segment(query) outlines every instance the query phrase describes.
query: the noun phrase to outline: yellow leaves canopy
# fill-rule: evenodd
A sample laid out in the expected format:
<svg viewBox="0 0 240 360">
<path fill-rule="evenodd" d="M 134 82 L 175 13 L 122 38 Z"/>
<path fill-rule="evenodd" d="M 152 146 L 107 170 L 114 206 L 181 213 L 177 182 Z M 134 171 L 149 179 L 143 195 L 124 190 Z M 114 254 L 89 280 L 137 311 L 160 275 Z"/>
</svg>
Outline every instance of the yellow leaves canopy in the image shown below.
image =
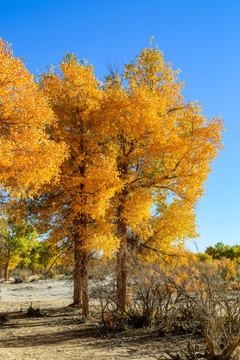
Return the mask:
<svg viewBox="0 0 240 360">
<path fill-rule="evenodd" d="M 113 234 L 112 225 L 104 220 L 106 210 L 110 205 L 110 200 L 120 186 L 120 180 L 116 171 L 116 159 L 112 150 L 103 146 L 106 141 L 104 134 L 104 125 L 99 118 L 99 110 L 103 93 L 94 75 L 92 67 L 86 64 L 81 64 L 74 56 L 70 58 L 66 57 L 60 65 L 58 71 L 51 71 L 41 76 L 40 86 L 50 105 L 56 117 L 58 126 L 50 128 L 51 137 L 57 142 L 61 141 L 68 147 L 69 157 L 62 163 L 59 183 L 46 185 L 42 189 L 42 194 L 35 208 L 43 224 L 48 218 L 51 238 L 55 241 L 77 242 L 86 250 L 109 250 L 116 247 L 117 242 Z"/>
<path fill-rule="evenodd" d="M 183 85 L 177 78 L 178 71 L 173 71 L 170 65 L 165 63 L 163 55 L 158 48 L 144 48 L 132 63 L 126 65 L 122 83 L 117 73 L 112 77 L 107 77 L 104 86 L 98 82 L 94 75 L 93 67 L 79 62 L 75 56 L 66 56 L 56 70 L 47 72 L 40 77 L 40 92 L 36 87 L 31 76 L 20 61 L 15 59 L 7 45 L 2 41 L 1 62 L 7 69 L 13 61 L 14 66 L 25 75 L 15 83 L 7 77 L 2 79 L 0 90 L 5 98 L 6 107 L 0 104 L 2 123 L 9 121 L 8 128 L 12 129 L 11 136 L 2 132 L 5 141 L 0 148 L 0 152 L 9 154 L 6 158 L 0 155 L 0 160 L 7 170 L 2 182 L 6 186 L 13 183 L 13 173 L 22 174 L 21 179 L 25 187 L 41 187 L 41 195 L 35 204 L 35 209 L 47 231 L 51 228 L 52 237 L 65 241 L 77 233 L 82 246 L 87 249 L 113 249 L 132 232 L 147 246 L 160 248 L 164 251 L 174 243 L 182 244 L 182 240 L 196 235 L 194 206 L 205 191 L 204 184 L 211 169 L 210 167 L 222 146 L 222 137 L 223 125 L 221 119 L 215 118 L 209 121 L 203 116 L 201 107 L 193 102 L 189 103 L 185 101 L 181 92 Z M 60 170 L 59 181 L 42 186 L 44 182 L 48 181 L 59 166 Z M 28 131 L 26 137 L 20 137 L 23 129 Z M 67 152 L 64 162 L 60 163 Z M 32 170 L 36 164 L 38 169 Z"/>
<path fill-rule="evenodd" d="M 34 80 L 34 78 L 25 67 L 24 63 L 19 59 L 14 56 L 10 47 L 4 40 L 0 39 L 0 166 L 1 170 L 0 175 L 0 183 L 2 188 L 6 191 L 10 190 L 12 195 L 29 194 L 33 191 L 37 191 L 45 182 L 49 182 L 58 171 L 66 150 L 63 144 L 52 141 L 46 131 L 47 126 L 56 124 L 56 119 L 45 98 L 39 90 Z"/>
<path fill-rule="evenodd" d="M 118 232 L 120 237 L 126 241 L 128 230 L 134 231 L 143 242 L 148 242 L 154 247 L 158 246 L 168 248 L 175 240 L 179 245 L 182 240 L 196 235 L 194 206 L 205 191 L 204 184 L 211 169 L 210 167 L 222 146 L 222 137 L 223 125 L 221 119 L 215 118 L 209 121 L 203 116 L 201 107 L 193 102 L 188 104 L 181 93 L 183 85 L 177 78 L 178 71 L 173 71 L 170 65 L 165 63 L 162 53 L 156 48 L 146 48 L 141 51 L 134 61 L 126 65 L 122 83 L 117 81 L 118 77 L 108 77 L 104 94 L 101 117 L 105 119 L 107 133 L 115 147 L 117 155 L 117 165 L 120 179 L 124 184 L 122 190 L 117 193 L 115 203 L 117 207 L 115 220 L 119 228 Z M 157 213 L 153 221 L 153 212 Z M 164 204 L 161 208 L 156 204 Z"/>
</svg>

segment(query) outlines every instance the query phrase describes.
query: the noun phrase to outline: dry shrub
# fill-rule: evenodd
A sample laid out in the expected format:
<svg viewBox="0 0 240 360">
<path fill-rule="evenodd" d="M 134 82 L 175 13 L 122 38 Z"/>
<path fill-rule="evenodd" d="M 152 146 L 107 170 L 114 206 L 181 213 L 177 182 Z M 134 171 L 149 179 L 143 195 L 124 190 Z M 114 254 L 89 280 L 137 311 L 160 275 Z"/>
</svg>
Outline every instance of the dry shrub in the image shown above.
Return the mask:
<svg viewBox="0 0 240 360">
<path fill-rule="evenodd" d="M 95 288 L 95 298 L 100 305 L 102 322 L 110 331 L 122 331 L 129 327 L 139 328 L 145 326 L 153 326 L 158 328 L 160 332 L 167 332 L 191 334 L 200 334 L 205 340 L 205 350 L 201 353 L 195 351 L 195 344 L 189 343 L 188 347 L 177 359 L 192 359 L 201 357 L 208 360 L 239 360 L 240 356 L 238 350 L 240 343 L 240 293 L 238 287 L 236 265 L 226 260 L 209 262 L 196 262 L 193 257 L 189 257 L 183 265 L 162 267 L 158 264 L 144 264 L 139 261 L 129 265 L 128 294 L 128 302 L 124 311 L 118 308 L 115 297 L 116 291 L 114 276 L 110 276 L 108 272 L 104 280 L 97 280 Z"/>
<path fill-rule="evenodd" d="M 225 270 L 215 263 L 198 263 L 190 261 L 189 265 L 181 269 L 173 269 L 170 274 L 160 269 L 156 269 L 162 279 L 170 284 L 175 290 L 178 295 L 183 299 L 183 303 L 190 308 L 191 315 L 201 326 L 201 332 L 205 339 L 206 343 L 206 350 L 201 356 L 208 360 L 225 360 L 234 359 L 239 360 L 240 330 L 240 295 L 229 276 L 226 276 Z M 187 352 L 178 359 L 190 359 Z"/>
<path fill-rule="evenodd" d="M 42 312 L 39 307 L 34 307 L 32 304 L 31 302 L 31 304 L 27 310 L 27 313 L 29 317 L 42 317 L 46 316 L 46 313 Z"/>
<path fill-rule="evenodd" d="M 110 278 L 111 279 L 99 280 L 92 280 L 91 292 L 90 293 L 90 298 L 92 302 L 92 306 L 95 306 L 97 310 L 100 309 L 101 319 L 103 323 L 104 324 L 105 324 L 105 320 L 110 316 L 108 314 L 112 313 L 116 310 L 116 306 L 115 295 L 116 289 L 114 280 Z"/>
<path fill-rule="evenodd" d="M 96 313 L 100 312 L 101 320 L 104 325 L 110 329 L 112 329 L 112 325 L 110 319 L 110 314 L 114 313 L 116 306 L 115 296 L 116 290 L 116 285 L 114 275 L 114 267 L 115 265 L 112 259 L 103 258 L 101 259 L 92 259 L 89 265 L 90 292 L 90 299 L 91 307 L 94 308 Z"/>
<path fill-rule="evenodd" d="M 174 308 L 179 300 L 172 288 L 168 283 L 162 281 L 158 274 L 153 269 L 151 265 L 136 264 L 136 262 L 132 268 L 131 277 L 129 282 L 128 297 L 128 303 L 125 314 L 127 317 L 128 324 L 135 327 L 139 327 L 159 324 L 162 328 L 166 328 L 170 326 L 170 321 L 172 309 Z"/>
<path fill-rule="evenodd" d="M 180 299 L 175 290 L 170 284 L 162 280 L 158 273 L 153 269 L 151 265 L 145 265 L 135 262 L 131 267 L 129 264 L 129 271 L 127 305 L 124 310 L 118 307 L 116 299 L 116 285 L 113 275 L 105 275 L 105 280 L 101 279 L 100 281 L 95 280 L 93 289 L 90 297 L 96 299 L 97 303 L 101 310 L 101 320 L 105 327 L 112 331 L 122 331 L 129 327 L 139 328 L 147 326 L 157 326 L 164 331 L 169 331 L 180 327 L 180 315 L 174 312 Z"/>
<path fill-rule="evenodd" d="M 27 283 L 29 282 L 30 272 L 28 269 L 15 269 L 13 273 L 14 281 L 17 283 L 25 282 Z"/>
</svg>

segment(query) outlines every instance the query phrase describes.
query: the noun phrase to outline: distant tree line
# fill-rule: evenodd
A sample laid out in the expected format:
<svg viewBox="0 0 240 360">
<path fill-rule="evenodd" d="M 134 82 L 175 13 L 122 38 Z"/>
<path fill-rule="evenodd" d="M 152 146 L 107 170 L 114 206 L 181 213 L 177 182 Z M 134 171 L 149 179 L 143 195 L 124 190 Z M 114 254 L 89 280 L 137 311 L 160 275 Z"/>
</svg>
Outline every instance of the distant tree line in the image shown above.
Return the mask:
<svg viewBox="0 0 240 360">
<path fill-rule="evenodd" d="M 39 272 L 46 271 L 48 267 L 58 259 L 59 250 L 50 243 L 46 241 L 40 241 L 37 239 L 38 235 L 35 227 L 26 221 L 19 221 L 14 218 L 1 216 L 0 221 L 0 269 L 4 270 L 4 276 L 5 280 L 8 280 L 11 271 L 17 267 L 21 269 L 29 269 L 33 275 Z"/>
<path fill-rule="evenodd" d="M 205 260 L 226 258 L 232 260 L 234 260 L 240 262 L 240 245 L 228 246 L 230 245 L 225 245 L 221 242 L 218 242 L 214 247 L 210 246 L 206 248 L 205 253 L 199 253 L 199 259 L 203 261 Z"/>
</svg>

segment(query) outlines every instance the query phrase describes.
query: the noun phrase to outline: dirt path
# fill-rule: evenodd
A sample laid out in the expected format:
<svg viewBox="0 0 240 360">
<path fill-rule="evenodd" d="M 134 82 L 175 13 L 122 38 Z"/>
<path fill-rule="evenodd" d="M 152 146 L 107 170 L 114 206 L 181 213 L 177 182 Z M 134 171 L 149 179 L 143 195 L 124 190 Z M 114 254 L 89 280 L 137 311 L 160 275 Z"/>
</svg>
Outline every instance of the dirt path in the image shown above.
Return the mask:
<svg viewBox="0 0 240 360">
<path fill-rule="evenodd" d="M 184 342 L 184 339 L 180 337 L 174 339 L 162 338 L 155 333 L 140 331 L 135 331 L 127 332 L 115 335 L 103 334 L 101 329 L 98 324 L 90 320 L 87 323 L 81 324 L 79 315 L 75 312 L 69 311 L 65 309 L 48 310 L 48 316 L 40 318 L 27 318 L 25 313 L 20 313 L 10 314 L 10 321 L 1 327 L 0 350 L 0 358 L 5 360 L 10 359 L 26 360 L 30 359 L 53 360 L 65 359 L 72 360 L 92 359 L 96 360 L 129 359 L 159 359 L 165 348 L 179 346 L 179 341 Z"/>
<path fill-rule="evenodd" d="M 156 331 L 142 330 L 127 331 L 119 334 L 111 334 L 104 332 L 99 323 L 99 315 L 93 315 L 86 323 L 82 322 L 80 311 L 67 306 L 71 303 L 72 284 L 52 280 L 48 282 L 29 284 L 1 284 L 1 292 L 0 313 L 8 312 L 9 320 L 5 323 L 0 324 L 0 359 L 7 360 L 83 360 L 113 360 L 136 359 L 146 360 L 161 359 L 165 349 L 179 349 L 186 341 L 186 337 L 177 336 L 171 337 L 162 337 Z M 35 307 L 39 307 L 45 316 L 41 317 L 28 317 L 27 310 L 31 303 Z"/>
</svg>

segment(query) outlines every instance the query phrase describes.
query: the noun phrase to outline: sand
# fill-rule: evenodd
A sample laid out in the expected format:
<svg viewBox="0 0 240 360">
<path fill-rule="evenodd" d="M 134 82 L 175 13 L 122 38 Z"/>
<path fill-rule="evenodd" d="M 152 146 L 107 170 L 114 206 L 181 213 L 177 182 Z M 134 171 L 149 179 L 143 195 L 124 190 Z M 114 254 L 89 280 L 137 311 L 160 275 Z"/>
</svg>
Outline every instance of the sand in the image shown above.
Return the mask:
<svg viewBox="0 0 240 360">
<path fill-rule="evenodd" d="M 155 329 L 142 329 L 130 330 L 116 334 L 111 334 L 103 330 L 100 320 L 100 314 L 96 314 L 96 306 L 91 306 L 91 314 L 86 322 L 82 321 L 81 310 L 69 306 L 72 301 L 73 285 L 71 280 L 41 280 L 37 282 L 19 283 L 7 282 L 0 284 L 0 314 L 8 313 L 8 321 L 0 324 L 0 360 L 6 360 L 66 360 L 111 360 L 138 359 L 145 360 L 162 359 L 165 349 L 176 350 L 186 346 L 186 336 L 178 336 L 162 335 Z M 42 317 L 29 317 L 27 311 L 30 306 L 41 309 Z"/>
</svg>

